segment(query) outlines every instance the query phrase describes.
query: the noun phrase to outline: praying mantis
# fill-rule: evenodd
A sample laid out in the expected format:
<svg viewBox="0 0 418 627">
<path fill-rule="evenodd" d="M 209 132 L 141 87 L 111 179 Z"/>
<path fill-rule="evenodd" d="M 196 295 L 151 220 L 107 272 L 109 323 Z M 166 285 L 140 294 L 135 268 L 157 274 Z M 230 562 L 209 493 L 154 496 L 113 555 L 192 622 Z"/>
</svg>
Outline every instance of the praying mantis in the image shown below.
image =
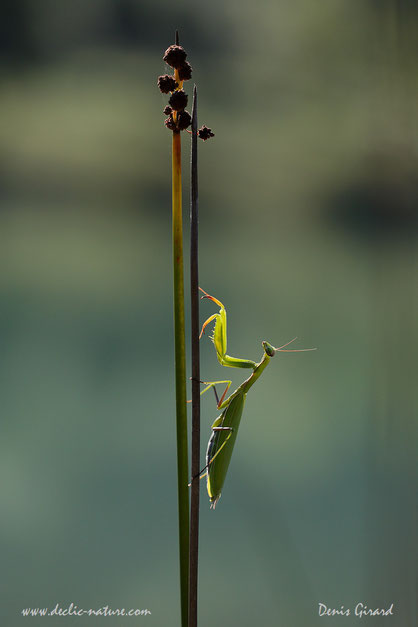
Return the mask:
<svg viewBox="0 0 418 627">
<path fill-rule="evenodd" d="M 202 390 L 201 394 L 212 388 L 214 389 L 218 409 L 223 411 L 211 426 L 212 432 L 208 443 L 206 455 L 206 465 L 200 474 L 201 478 L 207 475 L 207 489 L 211 505 L 214 510 L 220 498 L 233 451 L 248 391 L 258 379 L 268 365 L 272 357 L 278 352 L 299 352 L 315 350 L 315 348 L 309 349 L 286 349 L 296 338 L 277 348 L 266 341 L 262 342 L 264 352 L 261 360 L 257 363 L 251 360 L 234 358 L 227 355 L 226 310 L 224 306 L 220 301 L 203 290 L 199 288 L 203 294 L 202 298 L 208 298 L 220 307 L 219 312 L 212 315 L 204 322 L 199 338 L 204 334 L 206 326 L 211 322 L 215 321 L 212 338 L 219 363 L 224 366 L 238 368 L 251 369 L 252 373 L 246 380 L 242 382 L 234 392 L 225 398 L 232 382 L 230 380 L 203 382 L 207 386 Z M 226 383 L 226 388 L 219 399 L 214 385 Z"/>
</svg>

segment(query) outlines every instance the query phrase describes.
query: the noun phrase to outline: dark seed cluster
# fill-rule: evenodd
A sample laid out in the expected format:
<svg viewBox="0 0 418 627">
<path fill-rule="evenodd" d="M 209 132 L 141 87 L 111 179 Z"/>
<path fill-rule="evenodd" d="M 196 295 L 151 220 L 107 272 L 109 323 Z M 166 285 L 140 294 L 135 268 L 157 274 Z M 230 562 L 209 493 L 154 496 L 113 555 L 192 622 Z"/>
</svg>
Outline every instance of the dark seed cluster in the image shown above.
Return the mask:
<svg viewBox="0 0 418 627">
<path fill-rule="evenodd" d="M 180 81 L 181 80 L 190 80 L 192 75 L 192 68 L 190 64 L 186 61 L 178 68 L 178 73 Z"/>
<path fill-rule="evenodd" d="M 176 45 L 171 45 L 165 52 L 163 59 L 167 64 L 176 69 L 179 69 L 185 62 L 187 54 L 182 46 Z"/>
<path fill-rule="evenodd" d="M 214 137 L 214 134 L 210 128 L 205 125 L 203 125 L 197 132 L 199 138 L 200 138 L 204 141 L 208 140 L 209 138 Z"/>
<path fill-rule="evenodd" d="M 180 89 L 181 90 L 175 90 L 172 94 L 169 99 L 169 104 L 172 108 L 172 109 L 176 111 L 180 111 L 184 110 L 187 105 L 188 97 L 184 90 Z"/>
<path fill-rule="evenodd" d="M 168 129 L 174 131 L 178 130 L 177 127 L 176 123 L 173 118 L 171 114 L 169 117 L 165 119 L 165 124 Z"/>
<path fill-rule="evenodd" d="M 169 103 L 164 109 L 164 113 L 167 117 L 164 122 L 165 126 L 172 131 L 179 131 L 187 129 L 191 124 L 191 116 L 189 112 L 185 110 L 188 100 L 188 96 L 182 88 L 183 81 L 190 80 L 192 73 L 192 68 L 189 62 L 186 60 L 187 54 L 183 47 L 178 45 L 171 45 L 165 52 L 163 59 L 167 64 L 175 70 L 174 76 L 166 74 L 158 77 L 158 86 L 161 92 L 165 94 L 170 94 Z M 198 136 L 205 141 L 214 135 L 209 127 L 203 126 L 198 130 Z"/>
<path fill-rule="evenodd" d="M 187 95 L 183 89 L 181 83 L 186 80 L 190 80 L 192 73 L 192 67 L 186 60 L 187 54 L 181 45 L 172 45 L 166 51 L 163 58 L 165 62 L 175 70 L 175 76 L 166 74 L 158 77 L 158 85 L 161 92 L 165 94 L 171 93 L 169 100 L 169 104 L 164 108 L 164 114 L 168 116 L 165 120 L 165 125 L 169 130 L 176 131 L 184 130 L 190 126 L 191 122 L 191 115 L 184 109 L 187 105 L 188 99 Z"/>
<path fill-rule="evenodd" d="M 177 116 L 177 125 L 179 129 L 180 130 L 184 130 L 190 126 L 191 122 L 191 115 L 186 111 L 180 111 Z"/>
<path fill-rule="evenodd" d="M 167 94 L 170 92 L 175 90 L 178 86 L 178 84 L 173 76 L 170 76 L 166 74 L 158 77 L 158 85 L 161 92 Z"/>
</svg>

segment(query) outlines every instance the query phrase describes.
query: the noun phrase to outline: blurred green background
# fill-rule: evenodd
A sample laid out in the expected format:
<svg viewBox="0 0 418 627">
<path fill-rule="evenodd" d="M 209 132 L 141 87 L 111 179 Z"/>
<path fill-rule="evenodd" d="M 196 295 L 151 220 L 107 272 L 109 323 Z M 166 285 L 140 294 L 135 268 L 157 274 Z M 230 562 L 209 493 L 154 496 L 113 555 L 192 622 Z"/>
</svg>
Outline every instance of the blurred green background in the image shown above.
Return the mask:
<svg viewBox="0 0 418 627">
<path fill-rule="evenodd" d="M 299 347 L 318 346 L 317 353 L 279 355 L 249 395 L 237 445 L 221 501 L 212 512 L 202 482 L 200 584 L 200 625 L 277 625 L 291 627 L 358 624 L 356 617 L 318 618 L 318 603 L 352 609 L 359 601 L 372 608 L 395 606 L 392 618 L 362 618 L 362 624 L 416 626 L 416 400 L 417 138 L 416 134 L 417 6 L 412 0 L 230 1 L 98 0 L 64 2 L 4 0 L 0 9 L 0 250 L 1 416 L 0 472 L 1 623 L 8 626 L 56 624 L 58 619 L 22 618 L 22 608 L 62 606 L 148 608 L 153 614 L 130 621 L 158 627 L 179 625 L 175 433 L 173 378 L 170 185 L 170 134 L 163 126 L 164 97 L 158 91 L 155 78 L 166 70 L 161 57 L 178 27 L 199 87 L 200 121 L 212 127 L 217 137 L 200 146 L 200 284 L 228 306 L 230 355 L 260 359 L 263 338 L 278 346 L 297 335 Z M 239 384 L 243 374 L 222 370 L 207 338 L 202 343 L 202 376 L 209 380 L 230 376 Z M 202 454 L 217 412 L 212 397 L 203 397 Z M 189 135 L 184 134 L 184 209 L 187 216 Z M 90 626 L 106 619 L 68 618 L 64 622 Z M 215 311 L 210 301 L 202 301 L 202 321 Z M 123 625 L 124 618 L 107 618 L 106 624 Z"/>
</svg>

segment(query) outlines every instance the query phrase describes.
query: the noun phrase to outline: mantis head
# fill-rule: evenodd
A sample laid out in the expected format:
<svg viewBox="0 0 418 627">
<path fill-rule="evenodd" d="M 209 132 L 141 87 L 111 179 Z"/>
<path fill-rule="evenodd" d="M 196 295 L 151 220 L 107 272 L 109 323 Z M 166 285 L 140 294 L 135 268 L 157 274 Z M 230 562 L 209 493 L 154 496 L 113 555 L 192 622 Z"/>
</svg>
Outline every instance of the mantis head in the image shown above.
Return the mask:
<svg viewBox="0 0 418 627">
<path fill-rule="evenodd" d="M 275 354 L 277 350 L 276 348 L 266 341 L 263 341 L 262 344 L 265 352 L 269 357 L 273 357 Z"/>
</svg>

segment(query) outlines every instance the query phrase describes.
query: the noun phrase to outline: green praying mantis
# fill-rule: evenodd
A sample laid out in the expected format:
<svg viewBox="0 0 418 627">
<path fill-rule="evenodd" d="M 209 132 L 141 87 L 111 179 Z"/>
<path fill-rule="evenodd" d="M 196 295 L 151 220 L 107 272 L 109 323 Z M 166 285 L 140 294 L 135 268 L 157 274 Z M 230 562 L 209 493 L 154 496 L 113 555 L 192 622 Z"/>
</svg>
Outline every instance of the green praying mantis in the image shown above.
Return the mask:
<svg viewBox="0 0 418 627">
<path fill-rule="evenodd" d="M 296 338 L 277 348 L 266 341 L 262 342 L 264 352 L 261 361 L 257 363 L 251 360 L 234 358 L 227 355 L 227 326 L 226 309 L 220 301 L 200 288 L 203 293 L 203 297 L 211 300 L 220 307 L 219 312 L 212 315 L 204 322 L 199 338 L 204 334 L 206 326 L 211 322 L 215 321 L 212 338 L 214 344 L 218 360 L 221 365 L 229 367 L 251 369 L 253 373 L 229 396 L 225 398 L 232 382 L 229 380 L 201 382 L 208 386 L 202 390 L 201 395 L 213 387 L 215 394 L 218 410 L 222 410 L 221 414 L 212 425 L 212 433 L 209 440 L 206 455 L 206 465 L 199 475 L 202 478 L 207 475 L 207 489 L 211 505 L 214 510 L 221 495 L 236 439 L 248 391 L 254 384 L 268 365 L 272 357 L 278 352 L 299 352 L 315 350 L 315 348 L 309 349 L 286 349 Z M 215 388 L 216 384 L 226 384 L 226 388 L 219 399 Z"/>
</svg>

